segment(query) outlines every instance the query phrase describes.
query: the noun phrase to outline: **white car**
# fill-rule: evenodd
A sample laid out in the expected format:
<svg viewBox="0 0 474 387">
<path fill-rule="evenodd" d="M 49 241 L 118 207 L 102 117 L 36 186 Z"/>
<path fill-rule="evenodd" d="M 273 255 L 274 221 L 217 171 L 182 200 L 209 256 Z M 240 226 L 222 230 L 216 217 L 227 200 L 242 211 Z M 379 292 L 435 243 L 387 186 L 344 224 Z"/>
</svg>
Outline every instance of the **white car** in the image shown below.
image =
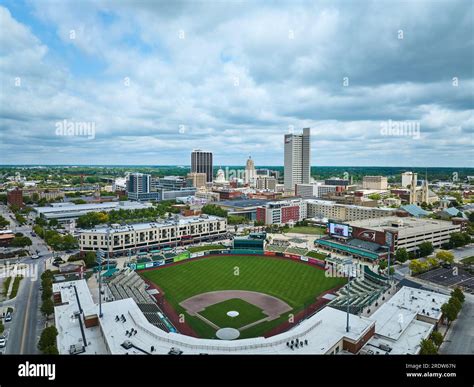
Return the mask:
<svg viewBox="0 0 474 387">
<path fill-rule="evenodd" d="M 37 254 L 33 255 L 32 254 L 31 259 L 39 259 L 39 255 L 35 255 Z"/>
<path fill-rule="evenodd" d="M 4 348 L 6 345 L 6 338 L 4 336 L 0 336 L 0 348 Z"/>
</svg>

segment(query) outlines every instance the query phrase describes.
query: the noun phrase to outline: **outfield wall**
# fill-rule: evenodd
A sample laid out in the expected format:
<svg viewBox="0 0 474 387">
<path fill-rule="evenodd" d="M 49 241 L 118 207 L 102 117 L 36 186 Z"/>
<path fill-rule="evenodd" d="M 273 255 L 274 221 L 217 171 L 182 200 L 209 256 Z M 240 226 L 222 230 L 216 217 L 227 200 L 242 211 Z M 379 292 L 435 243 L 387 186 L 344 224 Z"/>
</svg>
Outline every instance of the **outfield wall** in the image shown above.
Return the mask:
<svg viewBox="0 0 474 387">
<path fill-rule="evenodd" d="M 285 258 L 297 261 L 301 261 L 324 269 L 326 266 L 326 262 L 315 258 L 294 254 L 259 250 L 243 249 L 221 249 L 219 250 L 210 250 L 191 253 L 188 251 L 181 253 L 174 257 L 151 262 L 139 263 L 132 263 L 128 266 L 133 270 L 142 270 L 154 268 L 170 264 L 181 262 L 186 260 L 209 256 L 228 255 L 252 255 Z"/>
</svg>

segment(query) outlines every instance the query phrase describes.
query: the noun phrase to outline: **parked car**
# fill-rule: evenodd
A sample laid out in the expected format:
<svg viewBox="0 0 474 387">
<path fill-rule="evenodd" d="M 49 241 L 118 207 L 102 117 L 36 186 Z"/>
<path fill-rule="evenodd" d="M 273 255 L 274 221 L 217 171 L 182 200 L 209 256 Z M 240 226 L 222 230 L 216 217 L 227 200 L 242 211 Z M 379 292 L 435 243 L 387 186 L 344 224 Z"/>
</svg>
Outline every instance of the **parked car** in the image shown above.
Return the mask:
<svg viewBox="0 0 474 387">
<path fill-rule="evenodd" d="M 12 319 L 12 313 L 9 311 L 8 311 L 5 316 L 5 322 L 10 322 Z"/>
<path fill-rule="evenodd" d="M 4 348 L 6 345 L 6 338 L 4 336 L 0 336 L 0 348 Z"/>
</svg>

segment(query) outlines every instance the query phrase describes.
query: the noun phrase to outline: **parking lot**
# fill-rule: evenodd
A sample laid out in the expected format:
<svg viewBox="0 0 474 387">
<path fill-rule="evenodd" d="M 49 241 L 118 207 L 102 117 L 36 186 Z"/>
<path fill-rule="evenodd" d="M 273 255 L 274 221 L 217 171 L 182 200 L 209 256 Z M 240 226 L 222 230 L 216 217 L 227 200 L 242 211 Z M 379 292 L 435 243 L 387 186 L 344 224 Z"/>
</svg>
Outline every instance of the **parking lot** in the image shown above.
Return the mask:
<svg viewBox="0 0 474 387">
<path fill-rule="evenodd" d="M 435 283 L 441 285 L 449 287 L 461 286 L 465 288 L 465 290 L 471 293 L 474 293 L 474 276 L 464 270 L 455 266 L 451 268 L 440 268 L 429 271 L 418 276 L 418 278 Z"/>
</svg>

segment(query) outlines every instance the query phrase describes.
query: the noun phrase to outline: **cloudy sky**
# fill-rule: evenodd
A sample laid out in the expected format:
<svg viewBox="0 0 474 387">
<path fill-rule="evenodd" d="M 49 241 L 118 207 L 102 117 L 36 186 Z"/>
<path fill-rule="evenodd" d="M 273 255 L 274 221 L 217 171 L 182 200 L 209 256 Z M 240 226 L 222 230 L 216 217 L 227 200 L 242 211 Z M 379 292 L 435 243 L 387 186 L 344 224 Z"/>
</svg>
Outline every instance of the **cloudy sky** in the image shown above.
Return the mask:
<svg viewBox="0 0 474 387">
<path fill-rule="evenodd" d="M 447 166 L 474 166 L 473 145 L 474 119 L 474 41 L 472 1 L 214 1 L 35 1 L 1 0 L 0 8 L 0 164 L 189 164 L 191 149 L 200 148 L 214 152 L 217 165 L 241 165 L 250 154 L 257 165 L 283 165 L 283 134 L 293 131 L 297 133 L 304 127 L 312 127 L 312 165 Z"/>
</svg>

